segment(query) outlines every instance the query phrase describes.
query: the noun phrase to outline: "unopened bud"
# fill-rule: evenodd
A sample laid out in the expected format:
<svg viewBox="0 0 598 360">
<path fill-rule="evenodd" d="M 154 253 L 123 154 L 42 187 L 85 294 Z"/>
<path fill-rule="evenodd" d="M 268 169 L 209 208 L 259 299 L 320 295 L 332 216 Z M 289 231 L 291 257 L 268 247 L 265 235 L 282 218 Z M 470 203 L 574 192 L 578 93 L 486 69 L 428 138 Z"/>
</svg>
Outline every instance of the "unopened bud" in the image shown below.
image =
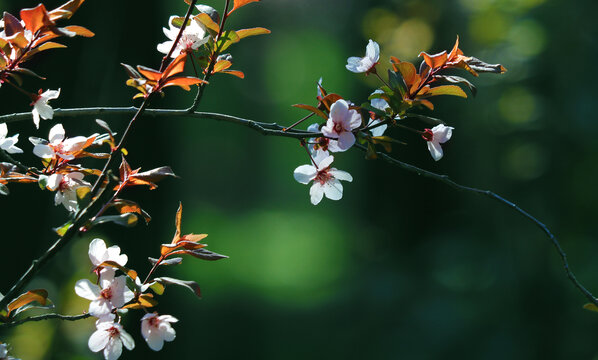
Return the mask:
<svg viewBox="0 0 598 360">
<path fill-rule="evenodd" d="M 197 10 L 198 9 L 200 13 L 204 13 L 208 14 L 213 21 L 218 24 L 219 24 L 220 20 L 220 16 L 218 12 L 213 7 L 205 5 L 196 5 Z"/>
</svg>

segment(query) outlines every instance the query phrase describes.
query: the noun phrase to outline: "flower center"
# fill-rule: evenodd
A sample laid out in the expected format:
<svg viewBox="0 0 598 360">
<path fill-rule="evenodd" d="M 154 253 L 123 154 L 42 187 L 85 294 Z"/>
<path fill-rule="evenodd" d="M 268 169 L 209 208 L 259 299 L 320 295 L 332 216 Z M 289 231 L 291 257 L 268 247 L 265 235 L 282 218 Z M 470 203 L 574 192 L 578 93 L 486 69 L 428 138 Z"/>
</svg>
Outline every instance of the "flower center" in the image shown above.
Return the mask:
<svg viewBox="0 0 598 360">
<path fill-rule="evenodd" d="M 316 181 L 323 185 L 329 181 L 334 178 L 329 172 L 330 168 L 329 167 L 324 169 L 318 171 L 318 173 L 314 179 L 315 183 Z"/>
<path fill-rule="evenodd" d="M 339 134 L 344 131 L 344 129 L 342 123 L 336 122 L 333 129 L 337 134 Z"/>
<path fill-rule="evenodd" d="M 314 144 L 314 149 L 318 150 L 319 149 L 324 150 L 322 151 L 327 151 L 330 140 L 330 139 L 324 137 L 320 137 L 316 139 L 316 144 Z"/>
<path fill-rule="evenodd" d="M 120 331 L 115 327 L 111 327 L 111 328 L 107 330 L 111 338 L 112 337 L 118 337 L 120 335 Z"/>
<path fill-rule="evenodd" d="M 159 323 L 158 318 L 156 316 L 152 316 L 148 321 L 149 326 L 154 327 L 158 327 Z"/>
<path fill-rule="evenodd" d="M 430 142 L 433 141 L 434 135 L 431 129 L 425 129 L 423 133 L 422 134 L 422 138 L 425 140 Z"/>
<path fill-rule="evenodd" d="M 112 297 L 112 289 L 110 288 L 106 288 L 101 291 L 100 296 L 105 299 L 110 300 Z"/>
</svg>

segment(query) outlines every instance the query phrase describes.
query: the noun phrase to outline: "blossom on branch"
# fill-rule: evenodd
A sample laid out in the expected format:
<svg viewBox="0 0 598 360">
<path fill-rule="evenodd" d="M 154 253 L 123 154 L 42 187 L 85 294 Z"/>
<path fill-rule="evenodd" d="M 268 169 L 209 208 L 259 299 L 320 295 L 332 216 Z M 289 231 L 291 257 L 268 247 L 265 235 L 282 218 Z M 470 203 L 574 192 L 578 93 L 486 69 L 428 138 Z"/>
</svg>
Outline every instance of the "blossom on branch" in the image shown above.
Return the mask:
<svg viewBox="0 0 598 360">
<path fill-rule="evenodd" d="M 30 140 L 34 145 L 33 153 L 37 156 L 43 159 L 55 159 L 58 157 L 67 161 L 75 159 L 80 152 L 87 147 L 93 144 L 99 134 L 94 134 L 90 137 L 78 136 L 71 138 L 65 138 L 65 131 L 62 124 L 58 124 L 50 129 L 48 141 L 42 139 L 30 137 Z"/>
<path fill-rule="evenodd" d="M 1 343 L 0 344 L 0 360 L 21 360 L 19 359 L 18 359 L 8 355 L 8 351 L 7 344 Z"/>
<path fill-rule="evenodd" d="M 341 99 L 336 101 L 331 107 L 329 117 L 325 126 L 321 130 L 325 136 L 335 139 L 330 141 L 328 149 L 333 152 L 340 152 L 348 150 L 355 142 L 355 137 L 352 131 L 360 126 L 362 122 L 361 115 L 355 110 L 349 108 L 349 103 L 346 101 Z"/>
<path fill-rule="evenodd" d="M 294 176 L 295 180 L 302 184 L 307 184 L 313 180 L 313 184 L 310 189 L 310 198 L 313 205 L 317 205 L 322 199 L 324 195 L 329 199 L 334 200 L 341 200 L 343 192 L 343 187 L 339 180 L 352 182 L 353 178 L 349 173 L 330 167 L 335 158 L 327 152 L 318 151 L 313 158 L 313 164 L 307 165 L 302 165 L 296 168 L 294 172 Z"/>
<path fill-rule="evenodd" d="M 440 124 L 430 129 L 425 129 L 422 136 L 427 142 L 428 149 L 435 161 L 439 161 L 443 156 L 443 148 L 440 146 L 451 138 L 452 134 L 453 127 L 448 127 L 442 124 Z"/>
<path fill-rule="evenodd" d="M 128 350 L 134 349 L 135 345 L 132 336 L 126 332 L 120 324 L 109 321 L 103 321 L 99 320 L 96 323 L 97 330 L 91 335 L 88 341 L 88 347 L 93 352 L 98 352 L 103 350 L 103 355 L 106 360 L 115 360 L 119 358 L 122 353 L 122 348 L 123 344 Z"/>
<path fill-rule="evenodd" d="M 103 239 L 95 238 L 90 242 L 88 254 L 91 262 L 94 266 L 94 270 L 98 275 L 100 279 L 109 279 L 113 278 L 116 270 L 111 267 L 99 266 L 106 261 L 112 261 L 122 266 L 126 265 L 128 258 L 126 254 L 120 254 L 121 250 L 119 246 L 115 245 L 107 248 Z"/>
<path fill-rule="evenodd" d="M 141 332 L 144 339 L 152 350 L 157 351 L 162 350 L 164 341 L 172 341 L 175 339 L 176 333 L 171 324 L 179 321 L 171 315 L 159 315 L 156 313 L 149 313 L 141 318 Z"/>
<path fill-rule="evenodd" d="M 375 67 L 378 63 L 380 55 L 380 51 L 379 46 L 377 43 L 370 39 L 366 48 L 366 53 L 363 58 L 357 57 L 352 57 L 348 58 L 346 68 L 350 71 L 356 73 L 369 73 L 375 71 Z"/>
<path fill-rule="evenodd" d="M 10 137 L 7 137 L 8 133 L 7 125 L 4 123 L 0 123 L 0 148 L 10 154 L 21 153 L 24 151 L 14 145 L 18 142 L 18 133 Z"/>
<path fill-rule="evenodd" d="M 100 282 L 101 287 L 92 283 L 87 279 L 78 280 L 75 286 L 75 291 L 77 295 L 91 301 L 89 308 L 89 312 L 92 316 L 100 318 L 110 315 L 113 309 L 119 308 L 134 298 L 134 294 L 126 286 L 126 276 L 123 275 L 112 279 L 101 279 Z"/>
<path fill-rule="evenodd" d="M 173 51 L 170 57 L 175 58 L 182 53 L 189 53 L 198 50 L 200 46 L 206 43 L 209 39 L 209 34 L 204 26 L 198 20 L 191 19 L 183 31 L 180 39 Z M 173 25 L 173 21 L 177 16 L 171 16 L 169 20 L 169 29 L 163 27 L 163 31 L 169 40 L 157 45 L 157 50 L 162 53 L 167 55 L 174 44 L 180 30 L 180 28 Z"/>
<path fill-rule="evenodd" d="M 52 191 L 57 191 L 55 198 L 55 207 L 61 204 L 70 212 L 75 212 L 78 210 L 77 193 L 77 189 L 84 187 L 90 188 L 91 184 L 83 180 L 85 174 L 78 172 L 71 172 L 65 174 L 57 173 L 50 175 L 47 180 L 47 188 Z"/>
<path fill-rule="evenodd" d="M 34 124 L 35 124 L 36 128 L 39 128 L 40 117 L 45 120 L 53 118 L 54 111 L 50 105 L 48 105 L 49 100 L 55 99 L 59 97 L 60 93 L 60 89 L 56 90 L 48 90 L 42 93 L 41 88 L 37 97 L 32 103 L 33 108 L 32 112 Z"/>
</svg>

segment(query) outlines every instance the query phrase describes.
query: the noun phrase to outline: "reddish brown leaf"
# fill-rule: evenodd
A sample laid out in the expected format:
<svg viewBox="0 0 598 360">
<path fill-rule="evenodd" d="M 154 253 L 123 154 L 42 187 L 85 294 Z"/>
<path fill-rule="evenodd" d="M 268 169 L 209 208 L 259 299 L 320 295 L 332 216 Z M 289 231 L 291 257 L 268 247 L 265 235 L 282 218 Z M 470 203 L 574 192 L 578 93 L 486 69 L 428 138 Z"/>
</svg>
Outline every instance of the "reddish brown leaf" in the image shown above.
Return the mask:
<svg viewBox="0 0 598 360">
<path fill-rule="evenodd" d="M 254 28 L 245 29 L 237 30 L 236 32 L 240 39 L 246 38 L 247 37 L 261 35 L 266 34 L 270 34 L 271 32 L 270 30 L 262 27 L 256 27 Z"/>
<path fill-rule="evenodd" d="M 195 19 L 201 23 L 207 28 L 215 32 L 216 33 L 218 33 L 220 29 L 219 25 L 215 22 L 213 20 L 207 13 L 200 13 L 199 15 L 195 16 Z"/>
<path fill-rule="evenodd" d="M 229 11 L 228 15 L 229 15 L 234 11 L 241 7 L 253 2 L 258 2 L 261 0 L 234 0 L 234 4 L 233 9 Z"/>
<path fill-rule="evenodd" d="M 30 30 L 34 34 L 39 30 L 44 27 L 50 27 L 55 26 L 54 22 L 50 18 L 48 12 L 43 4 L 40 4 L 34 8 L 28 9 L 21 9 L 20 14 L 21 18 L 25 24 L 26 29 Z"/>
<path fill-rule="evenodd" d="M 35 301 L 41 304 L 41 305 L 45 305 L 47 300 L 48 295 L 47 290 L 43 289 L 34 289 L 36 290 L 31 290 L 21 295 L 11 302 L 7 307 L 8 311 L 8 316 L 13 311 Z"/>
<path fill-rule="evenodd" d="M 82 4 L 86 0 L 71 0 L 52 11 L 51 10 L 49 14 L 51 21 L 55 21 L 59 19 L 69 19 L 78 9 Z"/>
<path fill-rule="evenodd" d="M 327 120 L 328 118 L 328 116 L 321 110 L 313 106 L 304 104 L 294 104 L 293 107 L 301 108 L 302 109 L 307 110 Z"/>
<path fill-rule="evenodd" d="M 431 55 L 428 54 L 424 52 L 420 52 L 419 56 L 423 56 L 426 63 L 431 69 L 434 69 L 442 67 L 447 61 L 448 57 L 446 51 L 437 54 Z"/>
<path fill-rule="evenodd" d="M 243 79 L 245 78 L 245 74 L 243 72 L 236 70 L 223 70 L 222 73 L 232 75 L 237 77 Z"/>
<path fill-rule="evenodd" d="M 77 35 L 85 37 L 92 37 L 96 35 L 91 31 L 84 27 L 75 25 L 70 25 L 72 26 L 67 26 L 63 28 L 68 31 L 73 32 Z"/>
<path fill-rule="evenodd" d="M 118 269 L 128 276 L 133 280 L 137 279 L 137 275 L 136 271 L 127 268 L 113 261 L 106 261 L 97 266 L 99 267 L 97 268 L 106 267 L 110 267 Z"/>
</svg>

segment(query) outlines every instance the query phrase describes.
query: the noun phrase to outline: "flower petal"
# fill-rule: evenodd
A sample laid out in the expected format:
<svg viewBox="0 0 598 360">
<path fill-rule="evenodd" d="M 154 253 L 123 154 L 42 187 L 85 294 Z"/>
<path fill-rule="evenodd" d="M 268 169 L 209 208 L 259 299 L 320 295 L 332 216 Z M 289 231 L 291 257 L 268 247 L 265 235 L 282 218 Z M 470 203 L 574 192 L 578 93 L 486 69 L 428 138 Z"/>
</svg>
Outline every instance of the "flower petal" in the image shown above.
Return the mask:
<svg viewBox="0 0 598 360">
<path fill-rule="evenodd" d="M 347 150 L 354 145 L 355 141 L 355 137 L 352 132 L 344 132 L 340 134 L 338 141 L 338 146 L 340 150 L 341 151 L 345 151 Z"/>
<path fill-rule="evenodd" d="M 428 142 L 427 143 L 428 149 L 430 153 L 435 161 L 439 161 L 443 156 L 443 151 L 441 146 L 438 142 L 434 141 L 430 141 Z"/>
<path fill-rule="evenodd" d="M 99 265 L 106 260 L 106 245 L 103 239 L 96 238 L 91 241 L 89 248 L 88 253 L 91 263 L 95 266 Z"/>
<path fill-rule="evenodd" d="M 49 139 L 50 143 L 55 144 L 60 142 L 64 139 L 65 135 L 65 131 L 62 125 L 63 124 L 58 124 L 56 125 L 50 129 L 49 135 Z"/>
<path fill-rule="evenodd" d="M 294 176 L 295 180 L 302 184 L 307 184 L 312 180 L 315 178 L 317 172 L 314 166 L 310 165 L 302 165 L 298 167 L 297 167 L 294 172 Z"/>
<path fill-rule="evenodd" d="M 53 158 L 55 153 L 53 149 L 50 146 L 41 144 L 38 144 L 34 146 L 33 153 L 37 156 L 44 159 L 49 159 Z"/>
<path fill-rule="evenodd" d="M 119 337 L 112 337 L 105 348 L 104 349 L 104 354 L 105 360 L 116 360 L 119 358 L 122 353 L 122 342 Z"/>
<path fill-rule="evenodd" d="M 324 194 L 324 191 L 322 186 L 319 182 L 315 182 L 310 189 L 310 198 L 311 202 L 313 205 L 317 205 L 322 199 Z"/>
<path fill-rule="evenodd" d="M 76 282 L 75 289 L 76 294 L 81 297 L 89 300 L 93 300 L 97 299 L 100 295 L 101 290 L 98 286 L 92 283 L 87 279 L 81 279 Z"/>
<path fill-rule="evenodd" d="M 110 339 L 109 331 L 101 330 L 99 329 L 93 333 L 90 337 L 88 341 L 88 345 L 89 349 L 93 352 L 98 352 L 104 349 L 107 345 Z"/>
<path fill-rule="evenodd" d="M 335 200 L 339 200 L 342 198 L 343 192 L 343 187 L 339 180 L 335 179 L 333 179 L 323 184 L 323 189 L 324 193 L 328 199 Z"/>
<path fill-rule="evenodd" d="M 347 172 L 341 170 L 335 169 L 337 168 L 333 168 L 329 170 L 329 173 L 336 179 L 345 181 L 352 182 L 353 180 L 352 176 Z"/>
</svg>

